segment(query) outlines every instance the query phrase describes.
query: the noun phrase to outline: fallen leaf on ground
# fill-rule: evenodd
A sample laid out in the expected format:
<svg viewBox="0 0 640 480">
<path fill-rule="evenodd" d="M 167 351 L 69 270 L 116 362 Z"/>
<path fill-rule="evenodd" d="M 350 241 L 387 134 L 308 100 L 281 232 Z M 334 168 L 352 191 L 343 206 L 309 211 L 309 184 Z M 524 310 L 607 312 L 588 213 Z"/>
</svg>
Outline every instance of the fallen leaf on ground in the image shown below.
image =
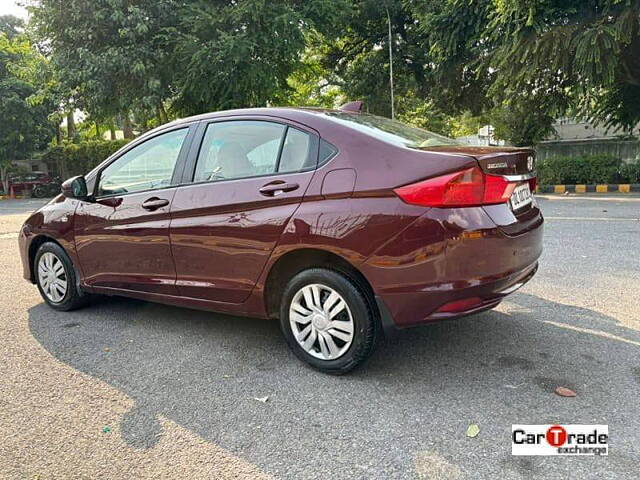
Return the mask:
<svg viewBox="0 0 640 480">
<path fill-rule="evenodd" d="M 265 397 L 255 397 L 254 399 L 260 402 L 265 403 L 267 402 L 269 398 L 268 396 L 263 396 Z"/>
<path fill-rule="evenodd" d="M 505 387 L 508 388 L 512 389 L 516 389 L 525 384 L 524 382 L 516 385 L 506 384 Z"/>
<path fill-rule="evenodd" d="M 479 426 L 476 424 L 470 424 L 467 429 L 466 433 L 467 437 L 473 438 L 477 436 L 479 434 L 480 430 Z"/>
<path fill-rule="evenodd" d="M 576 396 L 576 392 L 568 388 L 560 386 L 555 389 L 555 393 L 560 396 L 565 397 L 574 397 Z"/>
<path fill-rule="evenodd" d="M 104 352 L 110 352 L 110 348 L 108 347 L 104 347 Z"/>
</svg>

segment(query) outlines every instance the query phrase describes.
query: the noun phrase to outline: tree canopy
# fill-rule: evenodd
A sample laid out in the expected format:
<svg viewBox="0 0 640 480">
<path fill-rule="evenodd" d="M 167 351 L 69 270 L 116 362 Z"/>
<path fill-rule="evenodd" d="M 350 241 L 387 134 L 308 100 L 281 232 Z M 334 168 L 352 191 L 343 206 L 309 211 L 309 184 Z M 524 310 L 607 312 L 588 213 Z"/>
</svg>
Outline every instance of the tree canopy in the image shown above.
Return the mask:
<svg viewBox="0 0 640 480">
<path fill-rule="evenodd" d="M 39 73 L 37 97 L 52 102 L 59 119 L 66 115 L 72 124 L 74 109 L 83 109 L 94 122 L 118 123 L 127 130 L 149 128 L 175 117 L 221 109 L 286 104 L 333 106 L 339 101 L 362 99 L 370 112 L 390 116 L 389 73 L 389 46 L 393 53 L 395 108 L 399 118 L 449 135 L 468 133 L 482 123 L 493 123 L 499 136 L 517 145 L 532 144 L 551 134 L 554 117 L 571 112 L 607 126 L 631 130 L 640 120 L 640 0 L 444 0 L 440 2 L 409 0 L 95 0 L 88 9 L 86 0 L 30 0 L 31 22 L 25 29 L 48 60 Z M 7 40 L 24 37 L 21 23 L 2 17 L 0 27 Z M 392 31 L 389 45 L 388 20 Z"/>
<path fill-rule="evenodd" d="M 6 190 L 6 183 L 7 171 L 13 160 L 25 158 L 33 152 L 46 146 L 53 132 L 53 126 L 50 122 L 48 116 L 52 105 L 32 100 L 37 88 L 32 84 L 33 74 L 45 60 L 35 52 L 27 39 L 16 34 L 9 37 L 2 26 L 0 33 L 0 169 L 1 177 Z"/>
<path fill-rule="evenodd" d="M 369 99 L 370 107 L 379 113 L 388 114 L 390 107 L 383 90 L 389 86 L 384 77 L 388 72 L 387 41 L 384 24 L 387 8 L 393 24 L 394 71 L 398 74 L 399 110 L 410 116 L 412 111 L 424 110 L 424 104 L 453 116 L 468 112 L 475 116 L 481 115 L 498 125 L 497 132 L 516 144 L 532 144 L 550 134 L 553 118 L 570 110 L 598 123 L 630 130 L 640 121 L 640 2 L 636 0 L 450 0 L 439 2 L 428 2 L 413 0 L 381 2 L 362 0 L 356 2 L 349 29 L 335 42 L 330 42 L 324 58 L 332 73 L 345 83 L 344 90 L 352 95 Z"/>
<path fill-rule="evenodd" d="M 501 91 L 508 95 L 517 92 L 550 97 L 548 108 L 563 109 L 568 102 L 575 102 L 585 115 L 608 126 L 620 126 L 630 131 L 640 120 L 640 2 L 633 0 L 576 0 L 536 1 L 512 0 L 497 3 L 487 28 L 487 35 L 495 45 L 490 61 L 497 73 L 492 93 Z"/>
<path fill-rule="evenodd" d="M 19 18 L 12 15 L 2 15 L 0 18 L 0 32 L 4 33 L 10 40 L 14 38 L 22 33 L 24 29 L 24 22 Z"/>
</svg>

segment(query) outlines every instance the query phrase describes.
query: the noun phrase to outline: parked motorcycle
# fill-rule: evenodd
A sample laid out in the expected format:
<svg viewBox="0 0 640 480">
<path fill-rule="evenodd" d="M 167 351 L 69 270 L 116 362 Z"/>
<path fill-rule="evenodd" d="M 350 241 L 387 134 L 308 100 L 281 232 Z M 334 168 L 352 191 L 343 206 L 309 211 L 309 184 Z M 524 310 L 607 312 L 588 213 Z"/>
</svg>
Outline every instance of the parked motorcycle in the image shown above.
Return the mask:
<svg viewBox="0 0 640 480">
<path fill-rule="evenodd" d="M 54 177 L 51 181 L 45 184 L 39 184 L 34 187 L 32 193 L 33 197 L 38 198 L 52 197 L 58 195 L 61 190 L 61 179 L 58 177 Z"/>
</svg>

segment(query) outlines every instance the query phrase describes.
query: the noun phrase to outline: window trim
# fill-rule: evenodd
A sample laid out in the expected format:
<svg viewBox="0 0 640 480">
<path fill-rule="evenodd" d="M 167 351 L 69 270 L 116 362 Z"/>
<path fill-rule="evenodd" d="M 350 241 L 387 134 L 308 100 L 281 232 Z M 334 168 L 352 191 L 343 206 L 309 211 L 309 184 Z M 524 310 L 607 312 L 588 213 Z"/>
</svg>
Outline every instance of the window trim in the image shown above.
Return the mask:
<svg viewBox="0 0 640 480">
<path fill-rule="evenodd" d="M 270 177 L 303 173 L 316 170 L 319 166 L 318 163 L 319 155 L 320 137 L 318 133 L 309 127 L 279 117 L 261 116 L 226 116 L 218 118 L 204 120 L 200 122 L 183 170 L 182 179 L 178 186 L 202 185 L 207 184 L 215 184 L 225 182 Z M 279 166 L 282 149 L 289 127 L 297 129 L 310 136 L 310 141 L 309 156 L 315 159 L 315 165 L 293 172 L 279 172 L 277 171 L 269 173 L 235 178 L 212 180 L 194 181 L 198 162 L 208 127 L 213 124 L 225 122 L 233 122 L 236 121 L 256 121 L 280 124 L 285 127 L 281 140 L 281 145 L 278 153 L 277 168 Z"/>
<path fill-rule="evenodd" d="M 107 198 L 120 197 L 142 193 L 162 190 L 175 187 L 179 184 L 179 171 L 181 172 L 187 155 L 190 149 L 194 137 L 197 124 L 190 123 L 186 124 L 180 124 L 158 131 L 151 135 L 143 137 L 128 144 L 124 150 L 118 153 L 116 157 L 107 159 L 108 161 L 100 166 L 93 178 L 94 182 L 91 198 L 96 201 Z M 184 139 L 173 170 L 170 184 L 159 188 L 155 188 L 140 190 L 133 192 L 118 193 L 106 195 L 98 195 L 99 186 L 103 171 L 131 151 L 141 145 L 162 135 L 186 129 L 187 133 Z"/>
<path fill-rule="evenodd" d="M 284 145 L 286 141 L 289 130 L 289 125 L 285 125 L 285 127 L 281 137 L 277 155 L 276 162 L 274 168 L 274 173 L 280 173 L 279 171 Z M 306 155 L 309 156 L 309 153 Z"/>
</svg>

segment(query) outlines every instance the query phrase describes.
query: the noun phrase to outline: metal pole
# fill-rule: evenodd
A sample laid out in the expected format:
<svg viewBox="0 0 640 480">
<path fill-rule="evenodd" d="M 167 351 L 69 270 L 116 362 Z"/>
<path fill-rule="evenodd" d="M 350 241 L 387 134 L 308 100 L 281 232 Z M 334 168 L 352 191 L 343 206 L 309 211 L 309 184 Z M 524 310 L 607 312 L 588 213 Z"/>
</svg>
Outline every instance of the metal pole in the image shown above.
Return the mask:
<svg viewBox="0 0 640 480">
<path fill-rule="evenodd" d="M 394 119 L 395 117 L 394 94 L 393 71 L 392 41 L 392 32 L 391 21 L 388 7 L 387 6 L 386 11 L 388 19 L 388 36 L 389 50 L 390 72 L 390 84 L 391 106 L 391 118 Z"/>
</svg>

